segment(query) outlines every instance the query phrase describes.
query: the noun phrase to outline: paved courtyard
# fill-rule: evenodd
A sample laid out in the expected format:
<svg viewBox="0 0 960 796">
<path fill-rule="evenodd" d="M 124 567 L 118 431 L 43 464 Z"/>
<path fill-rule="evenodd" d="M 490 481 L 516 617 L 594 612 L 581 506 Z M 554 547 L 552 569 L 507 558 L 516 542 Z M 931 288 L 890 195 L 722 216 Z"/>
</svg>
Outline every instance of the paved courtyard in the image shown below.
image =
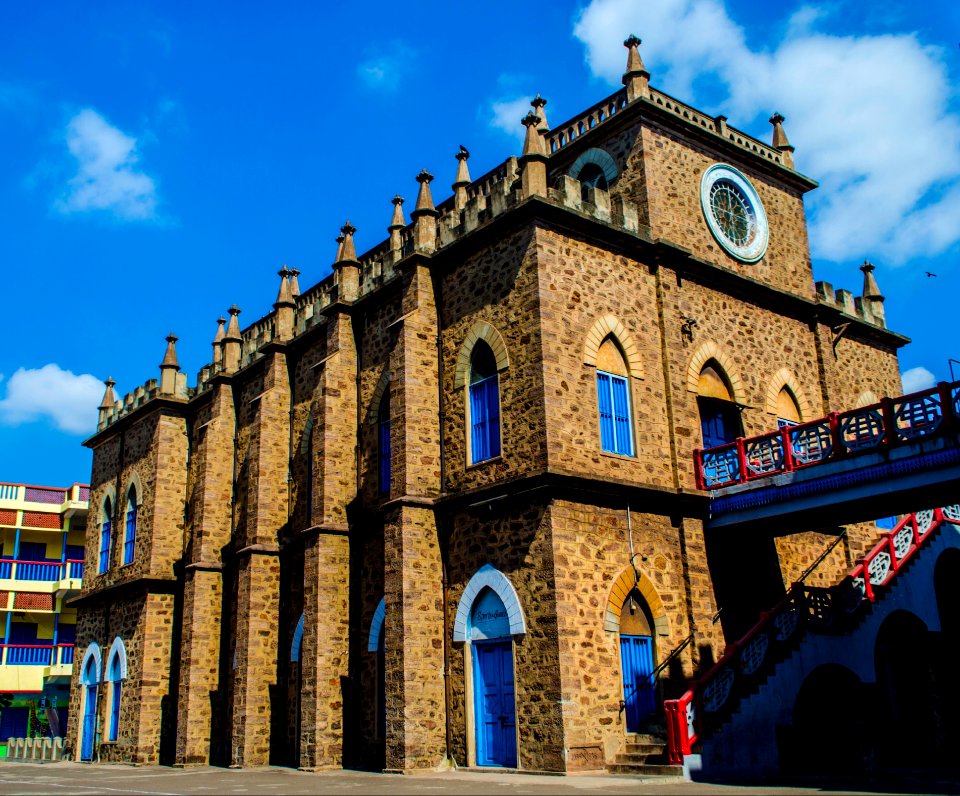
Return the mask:
<svg viewBox="0 0 960 796">
<path fill-rule="evenodd" d="M 857 782 L 840 781 L 807 783 L 801 786 L 768 784 L 755 786 L 706 784 L 622 776 L 580 775 L 565 777 L 467 771 L 450 771 L 404 776 L 352 771 L 307 773 L 283 768 L 266 768 L 235 770 L 207 767 L 181 769 L 111 765 L 88 765 L 69 762 L 45 763 L 0 763 L 0 794 L 76 794 L 82 796 L 89 794 L 246 794 L 386 794 L 390 796 L 409 794 L 453 794 L 467 796 L 478 794 L 601 794 L 613 796 L 620 794 L 713 794 L 732 796 L 768 794 L 857 793 L 960 793 L 960 786 L 954 778 L 932 774 L 875 777 Z"/>
</svg>

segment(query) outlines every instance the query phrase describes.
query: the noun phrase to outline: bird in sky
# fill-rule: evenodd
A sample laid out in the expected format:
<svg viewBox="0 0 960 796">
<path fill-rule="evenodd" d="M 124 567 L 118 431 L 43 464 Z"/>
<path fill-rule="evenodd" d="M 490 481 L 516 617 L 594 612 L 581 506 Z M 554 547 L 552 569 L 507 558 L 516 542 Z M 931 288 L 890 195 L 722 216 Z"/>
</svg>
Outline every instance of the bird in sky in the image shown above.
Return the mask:
<svg viewBox="0 0 960 796">
<path fill-rule="evenodd" d="M 925 272 L 927 277 L 935 277 L 938 275 L 934 273 L 929 271 L 927 271 Z"/>
</svg>

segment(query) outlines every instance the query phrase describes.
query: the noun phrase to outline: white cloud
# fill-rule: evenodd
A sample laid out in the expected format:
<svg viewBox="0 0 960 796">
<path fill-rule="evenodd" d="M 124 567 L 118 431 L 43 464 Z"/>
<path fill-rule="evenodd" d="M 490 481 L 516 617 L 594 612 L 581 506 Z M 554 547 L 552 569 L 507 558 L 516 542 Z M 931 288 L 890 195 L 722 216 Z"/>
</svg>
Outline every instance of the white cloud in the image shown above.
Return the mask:
<svg viewBox="0 0 960 796">
<path fill-rule="evenodd" d="M 522 138 L 525 133 L 525 129 L 521 122 L 524 116 L 532 109 L 530 104 L 532 96 L 493 101 L 490 107 L 491 115 L 489 121 L 491 126 L 502 131 L 515 138 Z"/>
<path fill-rule="evenodd" d="M 933 387 L 936 382 L 934 374 L 924 367 L 914 367 L 902 373 L 901 377 L 904 394 L 907 394 Z"/>
<path fill-rule="evenodd" d="M 390 43 L 385 47 L 379 48 L 357 67 L 357 74 L 360 79 L 368 88 L 392 91 L 398 89 L 402 81 L 413 69 L 413 65 L 417 56 L 416 51 L 402 42 L 395 41 Z"/>
<path fill-rule="evenodd" d="M 822 187 L 811 195 L 811 245 L 815 255 L 835 261 L 868 256 L 897 264 L 912 257 L 938 255 L 960 239 L 960 115 L 949 110 L 953 93 L 942 50 L 922 44 L 914 34 L 841 36 L 816 30 L 826 12 L 804 6 L 787 22 L 785 35 L 768 50 L 753 44 L 720 0 L 659 0 L 641 3 L 630 0 L 594 0 L 582 11 L 573 33 L 586 45 L 586 62 L 594 73 L 616 84 L 623 70 L 626 52 L 618 44 L 633 30 L 644 37 L 642 54 L 655 84 L 684 100 L 696 103 L 705 85 L 721 91 L 717 104 L 704 110 L 728 115 L 734 126 L 763 129 L 767 139 L 770 130 L 761 123 L 776 109 L 788 116 L 786 130 L 797 150 L 798 168 L 821 181 Z"/>
<path fill-rule="evenodd" d="M 19 425 L 49 417 L 60 430 L 70 433 L 84 433 L 94 430 L 96 421 L 96 410 L 102 396 L 103 386 L 101 381 L 89 374 L 76 375 L 70 371 L 62 370 L 57 364 L 51 363 L 37 369 L 19 368 L 6 383 L 6 395 L 0 402 L 0 422 L 9 425 Z"/>
<path fill-rule="evenodd" d="M 157 200 L 154 180 L 138 169 L 137 140 L 109 124 L 102 116 L 92 109 L 83 109 L 69 121 L 66 130 L 66 141 L 70 154 L 76 159 L 77 173 L 69 180 L 67 191 L 56 203 L 56 209 L 65 214 L 95 211 L 106 211 L 123 220 L 149 220 L 155 218 Z"/>
</svg>

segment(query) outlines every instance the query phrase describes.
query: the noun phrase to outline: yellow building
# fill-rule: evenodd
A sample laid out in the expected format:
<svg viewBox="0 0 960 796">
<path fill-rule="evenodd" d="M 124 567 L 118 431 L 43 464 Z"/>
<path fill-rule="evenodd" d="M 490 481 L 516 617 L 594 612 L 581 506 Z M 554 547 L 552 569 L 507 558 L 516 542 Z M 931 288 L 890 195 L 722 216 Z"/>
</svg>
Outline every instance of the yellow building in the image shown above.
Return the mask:
<svg viewBox="0 0 960 796">
<path fill-rule="evenodd" d="M 0 693 L 11 705 L 0 708 L 0 755 L 4 755 L 7 738 L 39 733 L 61 737 L 65 730 L 69 683 L 73 660 L 77 609 L 64 607 L 68 598 L 79 591 L 83 572 L 83 548 L 90 487 L 78 484 L 65 488 L 40 487 L 18 484 L 0 484 Z"/>
</svg>

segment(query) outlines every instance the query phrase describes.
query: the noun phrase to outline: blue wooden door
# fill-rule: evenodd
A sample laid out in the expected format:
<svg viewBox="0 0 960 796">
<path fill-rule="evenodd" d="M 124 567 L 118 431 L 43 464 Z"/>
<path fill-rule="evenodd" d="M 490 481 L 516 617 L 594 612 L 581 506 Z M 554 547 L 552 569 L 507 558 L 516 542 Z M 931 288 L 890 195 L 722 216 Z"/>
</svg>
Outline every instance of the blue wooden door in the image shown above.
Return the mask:
<svg viewBox="0 0 960 796">
<path fill-rule="evenodd" d="M 86 761 L 92 760 L 96 720 L 97 686 L 87 686 L 85 709 L 83 717 L 83 732 L 81 750 L 81 760 Z"/>
<path fill-rule="evenodd" d="M 653 661 L 652 640 L 651 636 L 639 636 L 621 635 L 621 655 L 627 732 L 635 733 L 640 732 L 641 726 L 645 719 L 655 711 L 655 691 L 652 675 L 654 668 Z"/>
<path fill-rule="evenodd" d="M 512 640 L 502 641 L 474 641 L 475 663 L 475 703 L 477 750 L 477 765 L 486 766 L 516 767 L 517 762 L 515 705 L 512 648 Z"/>
</svg>

